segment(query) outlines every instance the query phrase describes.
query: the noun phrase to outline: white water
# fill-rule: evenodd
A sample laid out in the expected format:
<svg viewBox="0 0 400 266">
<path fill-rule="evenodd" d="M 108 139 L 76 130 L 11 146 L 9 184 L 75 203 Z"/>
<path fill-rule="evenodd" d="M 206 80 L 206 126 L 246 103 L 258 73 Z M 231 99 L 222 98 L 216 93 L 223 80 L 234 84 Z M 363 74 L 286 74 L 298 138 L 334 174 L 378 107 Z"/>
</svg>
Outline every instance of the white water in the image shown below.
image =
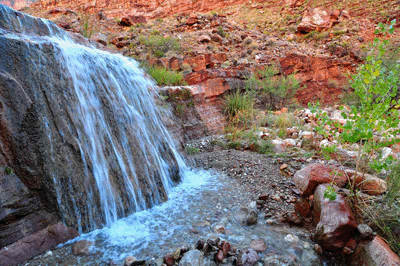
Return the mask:
<svg viewBox="0 0 400 266">
<path fill-rule="evenodd" d="M 92 170 L 100 195 L 101 205 L 105 217 L 106 225 L 109 226 L 118 219 L 125 216 L 122 195 L 129 200 L 130 211 L 138 211 L 146 209 L 146 202 L 137 176 L 145 174 L 150 186 L 150 190 L 154 192 L 151 205 L 160 203 L 162 198 L 158 191 L 157 182 L 150 168 L 156 168 L 166 192 L 170 190 L 173 184 L 170 175 L 169 163 L 160 154 L 159 145 L 168 145 L 179 164 L 180 170 L 184 171 L 185 166 L 172 145 L 173 143 L 158 116 L 150 89 L 154 86 L 153 82 L 146 78 L 143 72 L 134 61 L 119 55 L 115 55 L 81 46 L 68 41 L 60 40 L 54 40 L 61 49 L 65 64 L 73 80 L 74 89 L 79 101 L 75 107 L 78 112 L 80 121 L 75 122 L 78 126 L 83 125 L 82 129 L 78 130 L 78 136 L 82 157 L 89 172 L 88 160 L 92 163 Z M 117 191 L 108 174 L 113 163 L 117 163 L 122 173 L 121 177 L 125 191 Z M 104 100 L 113 113 L 114 117 L 108 118 L 104 112 Z M 135 148 L 140 148 L 141 161 L 136 161 L 132 155 Z M 147 173 L 138 173 L 137 167 L 138 163 L 147 165 L 143 168 Z M 109 152 L 113 153 L 115 160 L 110 162 L 106 157 Z M 133 146 L 131 137 L 138 141 L 137 146 Z M 98 86 L 104 86 L 104 91 L 99 92 Z M 92 190 L 88 187 L 88 195 L 94 194 Z M 91 228 L 98 227 L 94 224 Z"/>
<path fill-rule="evenodd" d="M 100 252 L 102 255 L 101 261 L 106 261 L 112 259 L 116 261 L 123 260 L 126 256 L 135 255 L 141 258 L 147 257 L 148 259 L 165 249 L 165 253 L 174 245 L 178 246 L 183 244 L 175 241 L 183 240 L 176 235 L 187 233 L 193 222 L 197 222 L 192 214 L 198 211 L 199 205 L 192 203 L 201 198 L 201 193 L 206 190 L 216 193 L 222 185 L 219 181 L 218 175 L 209 171 L 186 171 L 182 181 L 179 185 L 170 190 L 168 201 L 143 211 L 137 212 L 127 217 L 118 220 L 109 227 L 105 227 L 80 236 L 66 244 L 84 239 L 98 243 L 92 249 L 92 253 Z"/>
</svg>

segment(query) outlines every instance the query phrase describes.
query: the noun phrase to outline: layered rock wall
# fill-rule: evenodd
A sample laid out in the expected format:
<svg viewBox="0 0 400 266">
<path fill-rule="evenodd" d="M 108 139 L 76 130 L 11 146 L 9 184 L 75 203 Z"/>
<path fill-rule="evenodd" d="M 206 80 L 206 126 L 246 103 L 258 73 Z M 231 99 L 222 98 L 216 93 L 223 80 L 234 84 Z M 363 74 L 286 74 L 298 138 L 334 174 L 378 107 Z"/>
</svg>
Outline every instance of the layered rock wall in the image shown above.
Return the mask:
<svg viewBox="0 0 400 266">
<path fill-rule="evenodd" d="M 143 15 L 148 18 L 161 17 L 165 17 L 170 15 L 182 13 L 185 14 L 189 14 L 192 12 L 206 12 L 230 5 L 243 3 L 247 1 L 243 0 L 205 0 L 201 1 L 197 0 L 140 0 L 136 1 L 130 0 L 125 0 L 121 1 L 117 0 L 97 0 L 93 1 L 83 0 L 73 0 L 75 1 L 65 0 L 58 1 L 52 0 L 43 0 L 36 3 L 39 5 L 46 8 L 55 6 L 62 7 L 66 7 L 72 9 L 77 9 L 94 12 L 105 11 L 109 16 L 134 15 Z"/>
</svg>

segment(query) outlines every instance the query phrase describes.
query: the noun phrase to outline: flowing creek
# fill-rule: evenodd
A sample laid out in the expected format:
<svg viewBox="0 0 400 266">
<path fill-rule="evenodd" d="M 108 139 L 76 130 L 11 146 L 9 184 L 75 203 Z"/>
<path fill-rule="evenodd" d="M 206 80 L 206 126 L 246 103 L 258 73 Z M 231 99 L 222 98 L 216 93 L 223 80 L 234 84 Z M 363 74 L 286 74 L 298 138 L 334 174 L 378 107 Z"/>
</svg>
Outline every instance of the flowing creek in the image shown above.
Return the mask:
<svg viewBox="0 0 400 266">
<path fill-rule="evenodd" d="M 124 258 L 130 255 L 134 256 L 141 260 L 148 260 L 161 257 L 179 247 L 193 245 L 200 239 L 206 240 L 211 237 L 217 237 L 228 241 L 235 247 L 240 248 L 249 247 L 251 241 L 259 239 L 264 240 L 268 247 L 266 251 L 260 254 L 263 258 L 279 264 L 270 265 L 323 265 L 313 249 L 313 244 L 308 238 L 308 233 L 298 228 L 293 228 L 280 225 L 268 225 L 265 219 L 259 219 L 257 225 L 247 226 L 242 224 L 244 213 L 240 210 L 244 207 L 248 209 L 251 202 L 251 193 L 242 187 L 237 181 L 211 171 L 198 170 L 186 171 L 182 183 L 171 190 L 168 201 L 162 204 L 147 210 L 135 213 L 114 223 L 110 226 L 85 234 L 55 250 L 39 256 L 23 265 L 103 265 L 111 261 L 120 266 Z M 71 253 L 71 243 L 83 239 L 95 242 L 88 256 L 76 256 Z M 223 233 L 216 233 L 215 227 L 225 229 Z M 210 260 L 206 265 L 214 265 Z"/>
</svg>

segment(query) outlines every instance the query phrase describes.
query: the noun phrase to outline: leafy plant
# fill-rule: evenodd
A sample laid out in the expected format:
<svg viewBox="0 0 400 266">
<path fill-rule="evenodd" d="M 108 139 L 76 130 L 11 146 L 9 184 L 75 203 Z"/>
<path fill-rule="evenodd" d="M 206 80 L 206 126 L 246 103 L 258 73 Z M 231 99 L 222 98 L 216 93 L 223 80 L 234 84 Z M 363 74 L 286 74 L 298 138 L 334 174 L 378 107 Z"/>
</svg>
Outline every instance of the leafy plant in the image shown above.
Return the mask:
<svg viewBox="0 0 400 266">
<path fill-rule="evenodd" d="M 14 170 L 12 168 L 8 167 L 6 167 L 4 171 L 5 175 L 10 175 L 14 173 Z"/>
<path fill-rule="evenodd" d="M 398 110 L 392 107 L 399 105 L 400 101 L 397 99 L 400 82 L 400 66 L 399 62 L 389 65 L 383 63 L 387 60 L 387 52 L 389 49 L 389 39 L 381 40 L 377 37 L 373 43 L 373 49 L 367 58 L 365 64 L 358 68 L 358 72 L 352 78 L 351 85 L 360 101 L 359 105 L 355 105 L 351 106 L 350 110 L 346 111 L 343 106 L 341 115 L 346 121 L 343 126 L 336 122 L 330 120 L 325 112 L 319 110 L 317 116 L 319 121 L 319 125 L 316 130 L 323 134 L 328 134 L 324 129 L 327 124 L 332 128 L 341 128 L 341 133 L 336 139 L 342 143 L 357 143 L 359 147 L 356 162 L 356 174 L 360 172 L 362 163 L 362 158 L 368 156 L 383 147 L 397 142 L 394 137 L 400 132 L 399 127 L 400 123 Z M 376 33 L 383 35 L 390 35 L 394 32 L 395 19 L 389 27 L 379 23 L 379 29 Z M 374 138 L 374 132 L 379 132 L 382 136 L 382 140 L 378 142 Z M 351 185 L 351 190 L 355 192 L 355 177 Z M 380 167 L 388 168 L 383 163 Z"/>
<path fill-rule="evenodd" d="M 217 34 L 218 34 L 222 37 L 226 37 L 226 33 L 223 28 L 222 26 L 218 26 L 217 30 Z"/>
<path fill-rule="evenodd" d="M 321 150 L 323 157 L 327 160 L 331 159 L 332 155 L 337 151 L 337 146 L 335 145 L 328 145 L 326 146 L 321 148 Z"/>
<path fill-rule="evenodd" d="M 330 200 L 330 201 L 334 201 L 336 199 L 337 195 L 335 189 L 334 190 L 333 186 L 329 185 L 324 192 L 324 197 Z"/>
</svg>

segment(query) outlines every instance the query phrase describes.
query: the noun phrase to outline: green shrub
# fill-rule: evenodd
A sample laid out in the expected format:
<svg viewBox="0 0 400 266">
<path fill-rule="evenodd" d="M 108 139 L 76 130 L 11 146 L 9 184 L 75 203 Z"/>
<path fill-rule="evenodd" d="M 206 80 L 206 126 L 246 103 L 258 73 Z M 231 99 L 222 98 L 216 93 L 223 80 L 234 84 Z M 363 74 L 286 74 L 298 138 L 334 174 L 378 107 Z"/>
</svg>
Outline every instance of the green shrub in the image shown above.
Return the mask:
<svg viewBox="0 0 400 266">
<path fill-rule="evenodd" d="M 270 154 L 274 153 L 274 146 L 270 140 L 259 140 L 257 143 L 257 148 L 256 152 L 263 154 Z"/>
<path fill-rule="evenodd" d="M 387 181 L 387 185 L 388 189 L 387 193 L 385 194 L 385 198 L 391 203 L 392 203 L 396 200 L 400 200 L 400 163 L 398 160 L 396 163 L 391 166 L 391 171 L 386 181 Z"/>
<path fill-rule="evenodd" d="M 184 80 L 183 75 L 179 72 L 171 70 L 168 70 L 162 67 L 152 66 L 148 66 L 150 67 L 146 67 L 146 70 L 149 75 L 153 77 L 153 78 L 159 86 L 171 86 L 184 85 L 186 84 Z"/>
<path fill-rule="evenodd" d="M 293 102 L 293 97 L 296 92 L 300 86 L 300 82 L 294 77 L 294 74 L 286 76 L 284 75 L 276 75 L 280 73 L 276 66 L 269 66 L 264 69 L 252 74 L 245 82 L 245 86 L 247 90 L 251 91 L 255 91 L 257 96 L 258 96 L 267 109 L 274 110 L 280 109 L 280 108 L 290 104 Z"/>
<path fill-rule="evenodd" d="M 336 137 L 338 142 L 343 144 L 350 143 L 357 143 L 359 147 L 356 160 L 355 172 L 363 174 L 367 170 L 362 167 L 364 160 L 371 161 L 371 155 L 378 151 L 383 147 L 399 141 L 392 137 L 400 134 L 399 125 L 400 127 L 399 112 L 394 107 L 399 106 L 400 102 L 398 89 L 400 84 L 400 63 L 396 60 L 388 60 L 388 51 L 390 51 L 390 46 L 389 37 L 382 40 L 375 38 L 371 53 L 367 57 L 364 64 L 359 67 L 357 73 L 352 77 L 351 85 L 360 101 L 359 105 L 355 106 L 351 106 L 351 110 L 347 112 L 342 106 L 342 117 L 347 121 L 342 127 L 342 132 Z M 328 134 L 324 129 L 325 125 L 339 127 L 338 123 L 330 120 L 326 112 L 319 110 L 317 117 L 318 126 L 315 130 L 321 134 Z M 386 26 L 380 23 L 379 28 L 376 33 L 389 36 L 394 32 L 395 19 L 390 26 Z M 351 185 L 353 206 L 358 206 L 358 198 L 356 193 L 355 178 Z M 387 169 L 389 165 L 384 163 L 374 163 L 369 164 L 380 169 L 372 169 L 374 170 Z M 374 137 L 376 131 L 386 140 L 377 142 Z M 367 213 L 373 213 L 375 210 L 365 207 Z"/>
<path fill-rule="evenodd" d="M 200 151 L 201 150 L 196 147 L 191 146 L 187 146 L 186 149 L 187 154 L 192 155 L 196 154 L 200 152 Z"/>
<path fill-rule="evenodd" d="M 240 113 L 250 114 L 253 112 L 254 102 L 254 96 L 250 94 L 252 93 L 247 92 L 243 93 L 242 94 L 240 90 L 236 90 L 234 93 L 226 95 L 224 100 L 225 112 L 228 116 L 230 120 L 234 120 L 233 119 L 238 117 Z"/>
<path fill-rule="evenodd" d="M 179 51 L 180 49 L 180 45 L 176 38 L 170 37 L 166 37 L 166 38 L 160 35 L 152 35 L 148 36 L 140 35 L 138 38 L 139 43 L 146 46 L 147 48 L 151 50 L 154 55 L 159 58 L 164 56 L 168 51 Z"/>
<path fill-rule="evenodd" d="M 336 153 L 337 149 L 337 146 L 335 145 L 331 145 L 333 146 L 326 146 L 321 148 L 321 152 L 323 157 L 325 160 L 329 160 L 333 158 L 331 157 Z"/>
<path fill-rule="evenodd" d="M 218 26 L 217 30 L 217 34 L 218 34 L 222 37 L 226 37 L 226 33 L 223 28 L 222 26 Z"/>
<path fill-rule="evenodd" d="M 228 147 L 232 149 L 237 149 L 237 150 L 241 148 L 242 145 L 241 144 L 239 141 L 232 141 L 228 143 Z"/>
</svg>

